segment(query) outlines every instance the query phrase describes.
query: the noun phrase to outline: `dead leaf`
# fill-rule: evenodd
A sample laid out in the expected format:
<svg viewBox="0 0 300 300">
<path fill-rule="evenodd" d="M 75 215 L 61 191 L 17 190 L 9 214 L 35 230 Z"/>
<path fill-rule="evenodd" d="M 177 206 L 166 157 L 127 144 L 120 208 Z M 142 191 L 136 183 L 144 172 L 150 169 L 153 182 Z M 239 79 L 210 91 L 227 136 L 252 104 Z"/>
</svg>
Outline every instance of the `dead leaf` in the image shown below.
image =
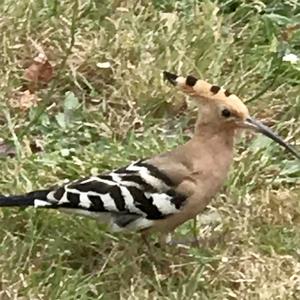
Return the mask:
<svg viewBox="0 0 300 300">
<path fill-rule="evenodd" d="M 7 156 L 14 157 L 16 155 L 16 151 L 15 150 L 12 146 L 8 144 L 2 139 L 0 139 L 0 156 Z"/>
<path fill-rule="evenodd" d="M 46 84 L 52 79 L 53 75 L 53 68 L 49 62 L 47 56 L 43 53 L 39 53 L 33 60 L 32 64 L 24 71 L 24 78 L 31 83 L 29 87 L 29 90 L 34 91 L 38 88 L 38 84 Z"/>
<path fill-rule="evenodd" d="M 32 107 L 38 106 L 37 105 L 37 103 L 42 99 L 40 99 L 34 94 L 29 90 L 25 90 L 27 91 L 15 93 L 14 97 L 9 100 L 10 106 L 14 108 L 17 108 L 23 111 L 25 111 Z"/>
<path fill-rule="evenodd" d="M 294 33 L 296 31 L 300 29 L 300 25 L 298 22 L 297 24 L 289 25 L 284 28 L 281 32 L 281 34 L 282 40 L 287 41 L 289 41 Z"/>
</svg>

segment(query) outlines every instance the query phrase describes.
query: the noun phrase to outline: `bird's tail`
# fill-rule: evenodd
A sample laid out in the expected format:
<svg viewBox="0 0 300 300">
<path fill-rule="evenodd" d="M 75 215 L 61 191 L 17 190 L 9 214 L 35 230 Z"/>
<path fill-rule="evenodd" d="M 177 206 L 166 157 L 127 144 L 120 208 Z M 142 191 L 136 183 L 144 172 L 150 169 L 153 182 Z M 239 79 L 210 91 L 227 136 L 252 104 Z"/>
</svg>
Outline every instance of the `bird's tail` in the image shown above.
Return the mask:
<svg viewBox="0 0 300 300">
<path fill-rule="evenodd" d="M 51 190 L 37 190 L 39 191 L 34 191 L 23 195 L 9 196 L 4 196 L 0 195 L 0 207 L 23 207 L 34 206 L 36 207 L 41 206 L 50 207 L 53 205 L 47 198 L 47 196 L 50 191 Z"/>
</svg>

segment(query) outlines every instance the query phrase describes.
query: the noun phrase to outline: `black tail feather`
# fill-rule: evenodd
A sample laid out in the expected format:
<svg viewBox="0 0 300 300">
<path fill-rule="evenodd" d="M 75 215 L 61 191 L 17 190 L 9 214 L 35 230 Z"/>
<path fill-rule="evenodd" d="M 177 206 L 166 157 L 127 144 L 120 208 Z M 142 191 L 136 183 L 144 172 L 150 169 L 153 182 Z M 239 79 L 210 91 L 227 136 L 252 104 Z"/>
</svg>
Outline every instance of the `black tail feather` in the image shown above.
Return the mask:
<svg viewBox="0 0 300 300">
<path fill-rule="evenodd" d="M 0 207 L 23 207 L 34 206 L 34 200 L 43 200 L 47 201 L 47 196 L 50 191 L 51 190 L 39 190 L 22 195 L 10 196 L 4 196 L 0 195 Z"/>
</svg>

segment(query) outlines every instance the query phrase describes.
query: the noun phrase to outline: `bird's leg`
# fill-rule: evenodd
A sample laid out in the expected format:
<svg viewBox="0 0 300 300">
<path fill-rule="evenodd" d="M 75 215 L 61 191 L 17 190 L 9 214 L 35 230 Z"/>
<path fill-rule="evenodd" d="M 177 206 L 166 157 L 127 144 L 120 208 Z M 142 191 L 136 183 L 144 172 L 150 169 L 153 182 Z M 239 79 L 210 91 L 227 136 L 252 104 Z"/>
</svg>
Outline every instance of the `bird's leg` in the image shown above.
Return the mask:
<svg viewBox="0 0 300 300">
<path fill-rule="evenodd" d="M 158 246 L 162 248 L 166 246 L 166 242 L 163 243 L 161 238 L 159 239 L 159 243 L 156 243 L 152 245 L 149 242 L 147 231 L 143 231 L 145 232 L 141 232 L 141 237 L 148 250 L 147 254 L 149 255 L 150 261 L 152 265 L 160 266 L 163 262 L 162 260 L 158 258 L 158 257 L 154 252 L 158 249 L 154 249 Z"/>
<path fill-rule="evenodd" d="M 198 229 L 197 222 L 197 218 L 196 216 L 193 220 L 193 224 L 192 231 L 193 238 L 191 240 L 191 238 L 179 240 L 173 240 L 172 241 L 170 233 L 167 237 L 165 236 L 164 235 L 165 240 L 165 244 L 167 244 L 173 246 L 181 246 L 185 247 L 186 246 L 190 246 L 200 248 L 200 242 L 198 236 Z"/>
<path fill-rule="evenodd" d="M 172 243 L 171 234 L 172 233 L 167 233 L 169 234 L 161 234 L 159 237 L 159 241 L 156 243 L 154 245 L 160 248 L 166 248 L 166 246 Z M 141 237 L 143 241 L 146 245 L 149 251 L 151 251 L 152 248 L 147 237 L 148 237 L 147 232 L 148 231 L 142 231 L 141 233 Z"/>
<path fill-rule="evenodd" d="M 166 246 L 171 244 L 172 242 L 172 234 L 170 233 L 166 233 L 168 234 L 162 234 L 159 238 L 159 244 L 160 248 L 166 248 Z"/>
</svg>

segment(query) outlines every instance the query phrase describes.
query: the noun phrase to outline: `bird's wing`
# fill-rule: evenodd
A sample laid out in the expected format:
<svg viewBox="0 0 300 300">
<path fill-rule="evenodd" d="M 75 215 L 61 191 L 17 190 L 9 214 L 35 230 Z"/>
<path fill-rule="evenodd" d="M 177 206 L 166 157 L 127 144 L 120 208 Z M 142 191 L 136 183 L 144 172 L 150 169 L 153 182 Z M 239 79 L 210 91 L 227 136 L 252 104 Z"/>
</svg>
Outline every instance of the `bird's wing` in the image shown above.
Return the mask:
<svg viewBox="0 0 300 300">
<path fill-rule="evenodd" d="M 44 200 L 37 199 L 34 203 L 36 207 L 46 206 L 64 209 L 93 217 L 106 219 L 111 225 L 113 230 L 120 230 L 124 229 L 139 230 L 148 228 L 152 226 L 154 220 L 158 220 L 179 212 L 184 205 L 186 200 L 186 196 L 176 193 L 171 179 L 164 174 L 156 167 L 144 161 L 138 161 L 110 173 L 103 175 L 89 177 L 75 182 L 71 182 L 67 184 L 49 192 Z"/>
</svg>

